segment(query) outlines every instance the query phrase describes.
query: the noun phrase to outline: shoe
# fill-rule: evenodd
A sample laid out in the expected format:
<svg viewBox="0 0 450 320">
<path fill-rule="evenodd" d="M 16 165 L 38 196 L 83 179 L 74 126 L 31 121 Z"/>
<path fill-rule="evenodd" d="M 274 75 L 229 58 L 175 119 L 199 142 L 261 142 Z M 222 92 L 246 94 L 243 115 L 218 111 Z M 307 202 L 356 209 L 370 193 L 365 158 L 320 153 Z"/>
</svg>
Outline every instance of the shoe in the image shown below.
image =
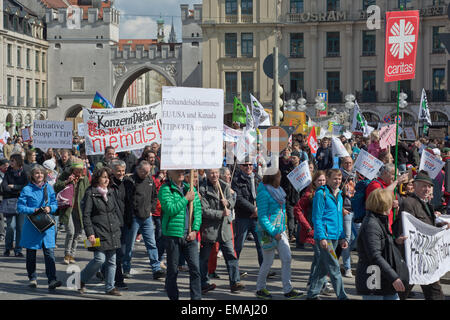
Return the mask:
<svg viewBox="0 0 450 320">
<path fill-rule="evenodd" d="M 246 278 L 248 275 L 248 273 L 246 272 L 241 272 L 240 274 L 240 278 Z"/>
<path fill-rule="evenodd" d="M 70 265 L 71 264 L 75 264 L 76 262 L 73 256 L 68 256 L 70 257 L 69 260 Z"/>
<path fill-rule="evenodd" d="M 13 255 L 15 255 L 15 257 L 24 257 L 24 256 L 21 252 L 17 252 Z"/>
<path fill-rule="evenodd" d="M 246 286 L 239 282 L 238 282 L 233 285 L 232 285 L 230 289 L 232 293 L 235 293 L 240 291 L 244 289 L 245 287 Z"/>
<path fill-rule="evenodd" d="M 29 286 L 31 288 L 37 288 L 37 281 L 35 280 L 30 280 L 29 283 L 28 287 Z"/>
<path fill-rule="evenodd" d="M 141 242 L 142 238 L 142 236 L 140 233 L 136 238 L 135 242 L 136 241 L 137 242 Z"/>
<path fill-rule="evenodd" d="M 322 300 L 317 296 L 315 297 L 307 297 L 306 300 Z"/>
<path fill-rule="evenodd" d="M 349 278 L 353 278 L 352 270 L 350 269 L 346 269 L 344 275 L 344 277 Z"/>
<path fill-rule="evenodd" d="M 70 258 L 71 256 L 66 254 L 64 258 L 64 263 L 68 265 L 70 264 Z"/>
<path fill-rule="evenodd" d="M 160 262 L 160 265 L 161 269 L 167 269 L 167 267 L 165 263 L 164 262 Z"/>
<path fill-rule="evenodd" d="M 156 271 L 153 275 L 153 279 L 156 280 L 160 279 L 161 278 L 165 278 L 166 274 L 166 272 L 162 270 L 160 270 Z"/>
<path fill-rule="evenodd" d="M 209 274 L 209 277 L 212 278 L 216 279 L 220 279 L 220 276 L 215 272 L 211 273 L 213 274 Z"/>
<path fill-rule="evenodd" d="M 331 284 L 329 283 L 327 283 L 321 291 L 321 294 L 327 296 L 329 296 L 333 294 L 334 290 Z"/>
<path fill-rule="evenodd" d="M 118 288 L 122 290 L 127 290 L 129 289 L 127 285 L 123 282 L 118 282 L 120 283 L 115 283 L 115 287 Z"/>
<path fill-rule="evenodd" d="M 106 291 L 106 295 L 117 296 L 122 296 L 121 292 L 116 288 L 113 288 L 113 289 L 107 292 Z"/>
<path fill-rule="evenodd" d="M 10 255 L 10 250 L 5 250 L 3 255 L 6 257 L 9 257 Z"/>
<path fill-rule="evenodd" d="M 286 298 L 290 300 L 291 299 L 295 299 L 300 297 L 304 295 L 304 292 L 295 290 L 296 289 L 292 289 L 289 293 L 283 295 L 286 297 Z"/>
<path fill-rule="evenodd" d="M 53 290 L 62 285 L 62 282 L 57 280 L 52 280 L 49 285 L 48 288 L 49 290 Z"/>
<path fill-rule="evenodd" d="M 296 238 L 293 236 L 291 236 L 289 240 L 289 242 L 294 243 L 296 242 Z"/>
<path fill-rule="evenodd" d="M 252 234 L 248 234 L 247 239 L 247 240 L 252 241 L 254 241 L 254 238 Z"/>
<path fill-rule="evenodd" d="M 267 277 L 268 278 L 272 278 L 276 276 L 276 272 L 272 271 L 271 273 L 270 271 Z"/>
<path fill-rule="evenodd" d="M 87 292 L 85 284 L 86 283 L 80 282 L 80 289 L 79 287 L 78 292 L 81 294 L 85 294 Z"/>
<path fill-rule="evenodd" d="M 102 272 L 98 271 L 96 274 L 96 278 L 101 281 L 104 281 L 104 276 Z"/>
<path fill-rule="evenodd" d="M 216 288 L 216 284 L 212 283 L 213 284 L 207 284 L 207 286 L 202 288 L 202 294 L 206 294 L 206 293 L 215 289 Z"/>
<path fill-rule="evenodd" d="M 269 291 L 265 288 L 256 292 L 256 297 L 260 299 L 269 300 L 273 299 L 272 298 L 272 296 Z"/>
<path fill-rule="evenodd" d="M 123 272 L 123 278 L 126 279 L 131 279 L 131 274 L 128 272 Z"/>
<path fill-rule="evenodd" d="M 4 241 L 5 240 L 5 236 L 4 235 L 0 235 L 0 241 Z"/>
<path fill-rule="evenodd" d="M 416 294 L 412 291 L 411 291 L 408 296 L 408 298 L 412 298 L 416 297 Z"/>
<path fill-rule="evenodd" d="M 190 269 L 186 266 L 179 266 L 178 269 L 180 272 L 188 272 L 189 270 Z"/>
</svg>

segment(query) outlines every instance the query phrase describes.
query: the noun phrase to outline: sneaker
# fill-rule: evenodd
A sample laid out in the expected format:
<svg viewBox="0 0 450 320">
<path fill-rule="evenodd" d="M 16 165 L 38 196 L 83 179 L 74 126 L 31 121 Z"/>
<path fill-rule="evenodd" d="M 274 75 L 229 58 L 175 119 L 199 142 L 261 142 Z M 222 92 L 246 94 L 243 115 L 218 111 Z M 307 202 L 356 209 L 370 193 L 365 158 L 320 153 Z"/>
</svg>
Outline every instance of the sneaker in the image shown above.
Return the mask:
<svg viewBox="0 0 450 320">
<path fill-rule="evenodd" d="M 232 285 L 230 289 L 232 293 L 235 293 L 240 291 L 244 289 L 245 287 L 246 286 L 239 282 L 238 282 L 233 285 Z"/>
<path fill-rule="evenodd" d="M 115 287 L 120 289 L 123 290 L 128 290 L 128 286 L 123 282 L 118 282 L 120 283 L 115 283 Z"/>
<path fill-rule="evenodd" d="M 130 272 L 123 272 L 123 278 L 126 279 L 131 279 L 131 275 Z"/>
<path fill-rule="evenodd" d="M 254 239 L 253 235 L 249 233 L 247 236 L 247 240 L 252 241 L 254 241 Z"/>
<path fill-rule="evenodd" d="M 160 265 L 161 269 L 167 269 L 167 267 L 165 263 L 164 262 L 160 262 Z"/>
<path fill-rule="evenodd" d="M 295 243 L 296 242 L 296 238 L 293 236 L 291 236 L 289 240 L 290 243 Z"/>
<path fill-rule="evenodd" d="M 315 297 L 307 297 L 306 300 L 322 300 L 317 296 Z"/>
<path fill-rule="evenodd" d="M 37 281 L 35 280 L 30 280 L 29 283 L 28 287 L 29 286 L 31 288 L 37 288 Z"/>
<path fill-rule="evenodd" d="M 153 274 L 153 279 L 156 280 L 161 278 L 165 278 L 166 274 L 166 272 L 162 270 L 159 270 L 154 273 Z"/>
<path fill-rule="evenodd" d="M 76 262 L 73 256 L 68 256 L 70 257 L 69 260 L 70 265 L 71 264 L 75 264 Z"/>
<path fill-rule="evenodd" d="M 207 284 L 207 286 L 203 287 L 202 290 L 202 294 L 206 294 L 206 293 L 215 289 L 216 288 L 216 284 L 212 283 L 213 284 Z"/>
<path fill-rule="evenodd" d="M 137 236 L 135 241 L 137 242 L 141 242 L 142 240 L 142 235 L 140 234 L 138 235 Z"/>
<path fill-rule="evenodd" d="M 256 297 L 260 299 L 269 300 L 273 299 L 272 298 L 272 296 L 269 291 L 265 288 L 256 292 Z"/>
<path fill-rule="evenodd" d="M 283 295 L 288 299 L 293 299 L 298 298 L 304 295 L 304 292 L 295 290 L 296 289 L 292 289 L 289 293 Z"/>
<path fill-rule="evenodd" d="M 68 265 L 70 264 L 70 258 L 71 256 L 67 254 L 66 254 L 64 258 L 64 263 Z"/>
<path fill-rule="evenodd" d="M 332 284 L 328 282 L 321 291 L 321 294 L 327 296 L 333 295 L 334 290 Z"/>
<path fill-rule="evenodd" d="M 4 235 L 0 235 L 0 241 L 4 241 L 5 240 L 5 236 Z"/>
<path fill-rule="evenodd" d="M 20 252 L 15 252 L 14 256 L 15 254 L 15 257 L 24 257 L 24 255 Z"/>
<path fill-rule="evenodd" d="M 117 296 L 122 296 L 122 295 L 118 289 L 117 288 L 113 288 L 113 289 L 107 292 L 106 291 L 106 295 Z"/>
<path fill-rule="evenodd" d="M 352 270 L 350 269 L 346 269 L 344 275 L 344 277 L 349 278 L 353 278 Z"/>
<path fill-rule="evenodd" d="M 81 294 L 85 294 L 87 292 L 85 284 L 86 283 L 80 282 L 80 289 L 79 287 L 78 292 Z"/>
<path fill-rule="evenodd" d="M 240 278 L 246 278 L 248 275 L 248 273 L 246 272 L 241 272 L 240 274 Z"/>
<path fill-rule="evenodd" d="M 9 257 L 10 255 L 10 250 L 5 250 L 3 255 L 6 257 Z"/>
<path fill-rule="evenodd" d="M 268 278 L 272 278 L 276 276 L 276 272 L 274 271 L 271 272 L 270 271 L 267 277 Z"/>
<path fill-rule="evenodd" d="M 220 276 L 215 272 L 211 273 L 213 274 L 209 274 L 209 277 L 212 278 L 216 279 L 220 279 Z"/>
<path fill-rule="evenodd" d="M 62 282 L 57 280 L 52 280 L 49 285 L 48 288 L 49 290 L 53 290 L 62 285 Z"/>
</svg>

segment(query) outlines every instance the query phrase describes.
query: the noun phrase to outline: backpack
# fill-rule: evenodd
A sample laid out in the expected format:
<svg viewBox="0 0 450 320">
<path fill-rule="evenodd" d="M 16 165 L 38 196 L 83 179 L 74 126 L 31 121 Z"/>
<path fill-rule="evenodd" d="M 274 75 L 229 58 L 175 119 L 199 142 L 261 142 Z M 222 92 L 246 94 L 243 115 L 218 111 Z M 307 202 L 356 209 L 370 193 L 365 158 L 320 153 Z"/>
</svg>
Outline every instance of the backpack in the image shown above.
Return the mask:
<svg viewBox="0 0 450 320">
<path fill-rule="evenodd" d="M 353 218 L 355 223 L 360 223 L 364 220 L 363 219 L 366 214 L 365 202 L 366 190 L 368 186 L 372 181 L 376 181 L 380 184 L 382 188 L 384 188 L 382 184 L 375 179 L 373 180 L 366 179 L 358 182 L 355 187 L 355 193 L 353 197 L 351 200 L 352 207 L 354 214 L 354 218 Z"/>
</svg>

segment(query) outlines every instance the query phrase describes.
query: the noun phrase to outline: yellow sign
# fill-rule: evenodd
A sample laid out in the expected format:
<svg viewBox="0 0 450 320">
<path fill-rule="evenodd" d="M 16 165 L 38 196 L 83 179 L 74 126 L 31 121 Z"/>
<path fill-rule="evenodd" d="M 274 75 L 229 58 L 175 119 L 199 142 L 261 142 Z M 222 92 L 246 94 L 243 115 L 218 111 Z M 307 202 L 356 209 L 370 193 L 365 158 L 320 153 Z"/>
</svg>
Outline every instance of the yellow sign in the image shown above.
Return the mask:
<svg viewBox="0 0 450 320">
<path fill-rule="evenodd" d="M 296 134 L 303 134 L 307 133 L 305 130 L 305 126 L 307 123 L 306 119 L 306 115 L 304 112 L 294 111 L 285 111 L 284 113 L 284 117 L 283 121 L 280 125 L 287 126 L 292 126 L 297 128 L 297 130 L 293 133 Z"/>
</svg>

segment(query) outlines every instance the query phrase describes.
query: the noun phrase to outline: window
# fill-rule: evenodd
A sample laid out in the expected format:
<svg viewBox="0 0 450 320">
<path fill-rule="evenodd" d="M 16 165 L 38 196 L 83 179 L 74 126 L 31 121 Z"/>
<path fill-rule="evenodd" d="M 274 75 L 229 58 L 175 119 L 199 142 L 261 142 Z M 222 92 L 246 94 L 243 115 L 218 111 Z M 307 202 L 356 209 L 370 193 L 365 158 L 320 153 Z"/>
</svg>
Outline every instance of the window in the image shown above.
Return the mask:
<svg viewBox="0 0 450 320">
<path fill-rule="evenodd" d="M 297 94 L 303 93 L 304 89 L 304 73 L 302 72 L 291 72 L 290 75 L 290 82 L 291 86 L 290 87 L 291 93 L 299 93 Z"/>
<path fill-rule="evenodd" d="M 253 13 L 253 0 L 241 0 L 241 14 L 246 15 L 252 15 Z"/>
<path fill-rule="evenodd" d="M 327 56 L 331 57 L 335 57 L 340 55 L 340 33 L 338 32 L 327 32 Z"/>
<path fill-rule="evenodd" d="M 42 101 L 41 106 L 43 107 L 47 107 L 46 99 L 45 101 L 47 95 L 46 94 L 46 84 L 44 83 L 42 83 L 41 88 L 42 92 L 41 97 Z"/>
<path fill-rule="evenodd" d="M 3 25 L 4 29 L 9 29 L 9 19 L 8 14 L 4 13 L 3 21 Z"/>
<path fill-rule="evenodd" d="M 226 4 L 225 2 L 226 8 L 226 14 L 229 15 L 237 15 L 237 0 L 226 0 Z"/>
<path fill-rule="evenodd" d="M 17 47 L 17 67 L 21 68 L 20 67 L 22 66 L 21 55 L 21 47 Z"/>
<path fill-rule="evenodd" d="M 376 5 L 376 0 L 363 0 L 363 10 L 367 10 L 368 7 L 372 5 Z"/>
<path fill-rule="evenodd" d="M 433 69 L 433 84 L 432 97 L 432 101 L 439 102 L 447 101 L 446 100 L 446 88 L 445 73 L 445 69 Z"/>
<path fill-rule="evenodd" d="M 302 0 L 290 0 L 290 13 L 303 13 L 304 9 L 304 1 Z"/>
<path fill-rule="evenodd" d="M 235 33 L 226 33 L 225 36 L 225 55 L 228 57 L 236 57 L 237 55 L 237 34 Z"/>
<path fill-rule="evenodd" d="M 31 69 L 30 62 L 31 49 L 27 49 L 26 54 L 26 67 L 27 69 Z"/>
<path fill-rule="evenodd" d="M 234 97 L 238 96 L 237 95 L 237 73 L 235 72 L 226 72 L 225 74 L 226 94 L 226 102 L 229 103 L 233 103 L 234 101 Z"/>
<path fill-rule="evenodd" d="M 35 71 L 39 71 L 39 51 L 35 51 Z"/>
<path fill-rule="evenodd" d="M 303 57 L 304 55 L 304 38 L 303 33 L 291 33 L 290 36 L 290 57 L 298 58 L 299 57 Z"/>
<path fill-rule="evenodd" d="M 42 72 L 45 72 L 46 70 L 46 55 L 43 51 L 42 56 Z"/>
<path fill-rule="evenodd" d="M 21 101 L 21 81 L 19 78 L 17 81 L 17 86 L 16 90 L 17 96 L 17 102 L 16 106 L 21 106 L 20 99 Z"/>
<path fill-rule="evenodd" d="M 31 107 L 32 106 L 31 101 L 30 83 L 30 82 L 28 79 L 26 82 L 26 105 L 27 107 Z"/>
<path fill-rule="evenodd" d="M 412 6 L 412 0 L 398 0 L 398 8 L 401 8 L 403 5 L 403 8 L 408 9 L 406 8 L 411 8 Z"/>
<path fill-rule="evenodd" d="M 432 52 L 435 53 L 445 53 L 445 47 L 439 38 L 439 33 L 444 33 L 445 31 L 443 26 L 433 26 L 433 30 L 432 41 L 433 41 L 432 46 Z"/>
<path fill-rule="evenodd" d="M 72 91 L 78 91 L 76 92 L 83 91 L 84 91 L 84 78 L 80 77 L 73 77 L 71 83 L 72 81 L 71 85 Z"/>
<path fill-rule="evenodd" d="M 339 11 L 340 7 L 340 0 L 327 0 L 327 11 Z"/>
<path fill-rule="evenodd" d="M 247 57 L 253 57 L 253 33 L 242 33 L 241 36 L 241 55 Z"/>
<path fill-rule="evenodd" d="M 363 81 L 362 85 L 363 91 L 363 102 L 376 102 L 376 73 L 375 69 L 370 71 L 363 71 L 362 77 Z"/>
<path fill-rule="evenodd" d="M 7 78 L 7 101 L 8 105 L 12 105 L 13 104 L 12 99 L 12 78 Z"/>
<path fill-rule="evenodd" d="M 35 107 L 38 108 L 40 107 L 39 94 L 39 82 L 35 82 Z"/>
<path fill-rule="evenodd" d="M 376 31 L 362 31 L 362 38 L 363 36 L 362 44 L 363 42 L 362 55 L 365 56 L 372 56 L 376 55 Z"/>
<path fill-rule="evenodd" d="M 241 75 L 241 81 L 242 91 L 241 89 L 242 95 L 242 102 L 246 103 L 250 103 L 250 94 L 253 94 L 253 72 L 242 72 Z"/>
<path fill-rule="evenodd" d="M 8 66 L 12 66 L 12 44 L 8 44 L 7 47 L 7 62 Z"/>
<path fill-rule="evenodd" d="M 327 83 L 328 97 L 328 101 L 331 103 L 340 103 L 342 100 L 342 95 L 340 92 L 340 73 L 338 72 L 327 72 Z"/>
</svg>

